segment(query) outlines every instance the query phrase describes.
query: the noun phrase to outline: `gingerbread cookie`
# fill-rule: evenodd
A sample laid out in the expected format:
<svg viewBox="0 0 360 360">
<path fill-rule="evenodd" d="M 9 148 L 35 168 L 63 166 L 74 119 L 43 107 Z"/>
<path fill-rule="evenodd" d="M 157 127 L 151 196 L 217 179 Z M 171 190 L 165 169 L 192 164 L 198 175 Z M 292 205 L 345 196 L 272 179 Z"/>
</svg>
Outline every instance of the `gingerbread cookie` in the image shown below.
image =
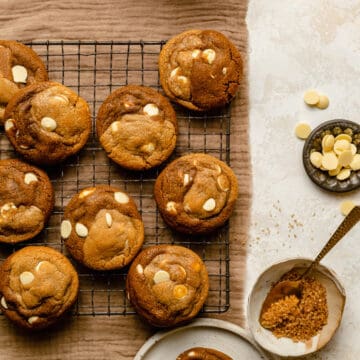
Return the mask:
<svg viewBox="0 0 360 360">
<path fill-rule="evenodd" d="M 5 108 L 10 99 L 17 93 L 19 89 L 31 84 L 47 80 L 48 78 L 47 72 L 44 64 L 38 55 L 30 48 L 18 42 L 9 40 L 0 40 L 0 124 L 3 124 Z"/>
<path fill-rule="evenodd" d="M 58 83 L 52 82 L 44 82 L 31 85 L 19 91 L 7 105 L 5 113 L 5 128 L 6 134 L 17 152 L 21 154 L 26 160 L 39 164 L 56 164 L 75 154 L 85 145 L 91 130 L 91 121 L 89 107 L 85 100 L 68 88 Z"/>
<path fill-rule="evenodd" d="M 213 30 L 190 30 L 182 33 L 169 40 L 162 49 L 159 58 L 159 72 L 161 85 L 167 96 L 171 99 L 192 110 L 201 111 L 206 111 L 223 106 L 230 102 L 235 95 L 241 80 L 243 68 L 241 55 L 235 46 L 222 34 Z"/>
<path fill-rule="evenodd" d="M 28 246 L 14 253 L 4 261 L 0 268 L 0 307 L 4 314 L 11 320 L 21 327 L 29 329 L 42 329 L 56 322 L 75 302 L 78 294 L 79 282 L 77 273 L 68 259 L 59 252 L 51 248 L 42 246 Z"/>
<path fill-rule="evenodd" d="M 162 217 L 168 225 L 180 232 L 194 234 L 208 233 L 223 225 L 230 216 L 235 204 L 238 193 L 238 188 L 236 176 L 230 168 L 223 162 L 210 155 L 202 154 L 190 154 L 179 158 L 168 165 L 161 173 L 156 180 L 154 190 L 155 199 Z"/>
<path fill-rule="evenodd" d="M 47 174 L 43 171 L 35 167 L 16 159 L 0 160 L 0 242 L 7 243 L 15 243 L 31 239 L 39 233 L 44 227 L 51 213 L 54 203 L 54 191 Z"/>
<path fill-rule="evenodd" d="M 209 283 L 207 269 L 199 256 L 189 249 L 181 246 L 169 245 L 157 245 L 145 249 L 137 256 L 131 265 L 127 277 L 126 289 L 128 298 L 137 312 L 151 324 L 154 326 L 163 327 L 171 326 L 186 322 L 196 316 L 202 307 L 207 297 L 208 293 Z"/>
<path fill-rule="evenodd" d="M 74 196 L 66 207 L 64 214 L 64 219 L 61 225 L 61 234 L 69 251 L 74 258 L 81 263 L 90 268 L 98 270 L 110 270 L 122 268 L 130 262 L 141 248 L 144 238 L 144 226 L 141 217 L 133 200 L 124 192 L 114 187 L 100 185 L 100 186 L 83 189 L 82 191 Z"/>
<path fill-rule="evenodd" d="M 197 347 L 195 347 L 188 350 L 187 350 L 178 356 L 176 360 L 234 360 L 225 354 L 217 350 L 209 348 Z"/>
<path fill-rule="evenodd" d="M 121 166 L 133 170 L 144 170 L 157 166 L 166 160 L 170 155 L 174 149 L 176 142 L 177 124 L 175 112 L 169 102 L 159 92 L 147 87 L 130 85 L 118 89 L 111 94 L 109 96 L 100 107 L 97 118 L 97 133 L 101 143 L 110 158 Z"/>
</svg>

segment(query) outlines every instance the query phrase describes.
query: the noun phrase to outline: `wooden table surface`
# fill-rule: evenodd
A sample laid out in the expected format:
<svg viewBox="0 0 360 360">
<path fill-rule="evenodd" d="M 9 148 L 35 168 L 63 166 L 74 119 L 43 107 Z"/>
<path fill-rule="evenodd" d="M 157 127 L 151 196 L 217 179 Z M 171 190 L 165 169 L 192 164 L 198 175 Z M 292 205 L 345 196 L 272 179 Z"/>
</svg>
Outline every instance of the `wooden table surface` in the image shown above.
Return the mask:
<svg viewBox="0 0 360 360">
<path fill-rule="evenodd" d="M 245 21 L 247 6 L 247 0 L 204 1 L 180 0 L 139 1 L 105 0 L 74 1 L 70 0 L 55 1 L 33 0 L 2 0 L 0 6 L 1 38 L 23 41 L 36 40 L 67 40 L 71 39 L 92 40 L 160 40 L 167 39 L 178 33 L 191 28 L 214 29 L 222 32 L 230 38 L 243 53 L 246 66 L 247 34 Z M 156 330 L 146 325 L 135 315 L 126 316 L 90 316 L 68 317 L 56 327 L 41 333 L 25 333 L 14 327 L 2 316 L 0 316 L 0 359 L 35 359 L 40 360 L 63 359 L 132 359 L 143 343 Z M 251 195 L 251 184 L 248 136 L 248 120 L 247 69 L 238 95 L 232 106 L 231 143 L 231 165 L 238 177 L 240 188 L 239 198 L 230 225 L 230 309 L 226 313 L 213 316 L 225 320 L 229 320 L 239 325 L 244 325 L 244 313 L 243 282 L 245 278 L 245 259 Z"/>
</svg>

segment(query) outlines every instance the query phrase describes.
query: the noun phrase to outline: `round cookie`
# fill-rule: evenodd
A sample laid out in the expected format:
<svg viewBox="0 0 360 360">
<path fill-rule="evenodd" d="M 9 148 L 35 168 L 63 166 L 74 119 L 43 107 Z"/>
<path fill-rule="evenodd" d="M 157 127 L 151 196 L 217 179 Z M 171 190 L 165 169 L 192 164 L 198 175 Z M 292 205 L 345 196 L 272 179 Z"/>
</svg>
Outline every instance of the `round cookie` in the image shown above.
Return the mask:
<svg viewBox="0 0 360 360">
<path fill-rule="evenodd" d="M 0 124 L 3 124 L 5 108 L 10 99 L 17 93 L 19 89 L 31 84 L 38 82 L 45 81 L 49 78 L 44 64 L 38 55 L 30 48 L 18 42 L 9 40 L 0 40 Z"/>
<path fill-rule="evenodd" d="M 128 298 L 139 315 L 146 319 L 152 326 L 163 327 L 178 325 L 194 318 L 198 313 L 202 307 L 208 295 L 209 283 L 207 270 L 200 257 L 191 250 L 182 246 L 168 245 L 158 245 L 145 248 L 135 259 L 131 265 L 127 277 L 126 289 Z"/>
<path fill-rule="evenodd" d="M 51 248 L 42 246 L 28 246 L 14 253 L 5 260 L 0 268 L 0 307 L 4 314 L 11 320 L 21 327 L 29 329 L 42 329 L 56 322 L 75 302 L 78 294 L 79 282 L 77 273 L 68 259 L 61 253 Z"/>
<path fill-rule="evenodd" d="M 156 180 L 154 190 L 155 199 L 162 217 L 169 226 L 180 232 L 192 234 L 208 233 L 223 225 L 230 216 L 234 207 L 238 192 L 238 188 L 236 176 L 230 168 L 223 162 L 212 156 L 205 154 L 196 153 L 183 156 L 170 163 L 161 173 Z"/>
<path fill-rule="evenodd" d="M 198 347 L 194 347 L 194 348 L 189 349 L 179 355 L 176 360 L 232 360 L 232 358 L 221 352 L 217 350 L 209 348 Z"/>
<path fill-rule="evenodd" d="M 56 164 L 75 154 L 85 145 L 91 130 L 91 121 L 89 107 L 85 100 L 64 85 L 54 82 L 43 82 L 31 85 L 19 91 L 9 102 L 5 111 L 5 128 L 6 134 L 17 152 L 21 154 L 26 160 L 39 164 L 45 164 L 49 165 Z"/>
<path fill-rule="evenodd" d="M 99 110 L 96 123 L 98 136 L 101 144 L 110 158 L 122 167 L 132 170 L 142 170 L 149 169 L 158 165 L 165 161 L 173 151 L 176 144 L 177 123 L 176 119 L 176 115 L 170 103 L 158 92 L 148 87 L 141 86 L 129 85 L 120 88 L 111 93 L 101 106 Z"/>
<path fill-rule="evenodd" d="M 124 192 L 114 187 L 102 185 L 84 189 L 73 197 L 65 209 L 64 218 L 61 224 L 61 235 L 65 242 L 67 249 L 76 260 L 88 267 L 97 270 L 110 270 L 122 268 L 133 259 L 142 246 L 144 238 L 144 226 L 141 217 L 133 200 Z"/>
<path fill-rule="evenodd" d="M 54 205 L 54 191 L 50 181 L 46 173 L 34 166 L 28 164 L 16 159 L 5 159 L 0 161 L 0 242 L 5 243 L 15 243 L 31 239 L 39 233 L 44 227 L 50 215 Z"/>
<path fill-rule="evenodd" d="M 161 85 L 167 96 L 171 99 L 192 110 L 201 111 L 206 111 L 223 106 L 230 102 L 235 95 L 241 80 L 243 68 L 242 57 L 236 47 L 222 34 L 213 30 L 188 30 L 174 37 L 165 44 L 160 53 L 159 60 L 159 72 Z"/>
</svg>

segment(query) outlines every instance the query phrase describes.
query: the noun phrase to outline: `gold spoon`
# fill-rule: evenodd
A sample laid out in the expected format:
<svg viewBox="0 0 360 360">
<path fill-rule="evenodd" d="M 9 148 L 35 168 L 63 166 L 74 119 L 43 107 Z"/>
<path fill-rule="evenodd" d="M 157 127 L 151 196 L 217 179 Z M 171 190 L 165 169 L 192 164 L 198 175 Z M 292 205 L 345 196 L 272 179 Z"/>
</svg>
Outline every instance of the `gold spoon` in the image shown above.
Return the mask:
<svg viewBox="0 0 360 360">
<path fill-rule="evenodd" d="M 310 274 L 323 258 L 343 237 L 360 219 L 360 206 L 355 206 L 345 218 L 325 245 L 315 259 L 300 277 L 298 280 L 285 280 L 278 283 L 270 290 L 262 306 L 260 317 L 260 324 L 263 315 L 269 308 L 271 304 L 280 300 L 287 296 L 294 295 L 300 299 L 302 294 L 302 279 L 306 278 Z"/>
</svg>

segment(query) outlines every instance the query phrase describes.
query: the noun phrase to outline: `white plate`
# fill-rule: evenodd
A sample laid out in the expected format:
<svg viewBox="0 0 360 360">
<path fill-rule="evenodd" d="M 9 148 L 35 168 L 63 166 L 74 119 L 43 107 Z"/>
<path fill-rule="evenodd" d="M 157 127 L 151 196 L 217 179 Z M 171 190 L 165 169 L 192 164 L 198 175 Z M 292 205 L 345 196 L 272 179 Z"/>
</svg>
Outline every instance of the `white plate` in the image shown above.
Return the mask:
<svg viewBox="0 0 360 360">
<path fill-rule="evenodd" d="M 199 319 L 186 326 L 174 329 L 166 332 L 162 331 L 157 333 L 148 339 L 135 356 L 134 360 L 158 360 L 162 359 L 171 360 L 176 360 L 176 357 L 184 351 L 193 347 L 209 347 L 223 352 L 236 360 L 244 359 L 249 360 L 270 359 L 253 341 L 248 332 L 236 325 L 225 321 L 214 319 Z"/>
</svg>

